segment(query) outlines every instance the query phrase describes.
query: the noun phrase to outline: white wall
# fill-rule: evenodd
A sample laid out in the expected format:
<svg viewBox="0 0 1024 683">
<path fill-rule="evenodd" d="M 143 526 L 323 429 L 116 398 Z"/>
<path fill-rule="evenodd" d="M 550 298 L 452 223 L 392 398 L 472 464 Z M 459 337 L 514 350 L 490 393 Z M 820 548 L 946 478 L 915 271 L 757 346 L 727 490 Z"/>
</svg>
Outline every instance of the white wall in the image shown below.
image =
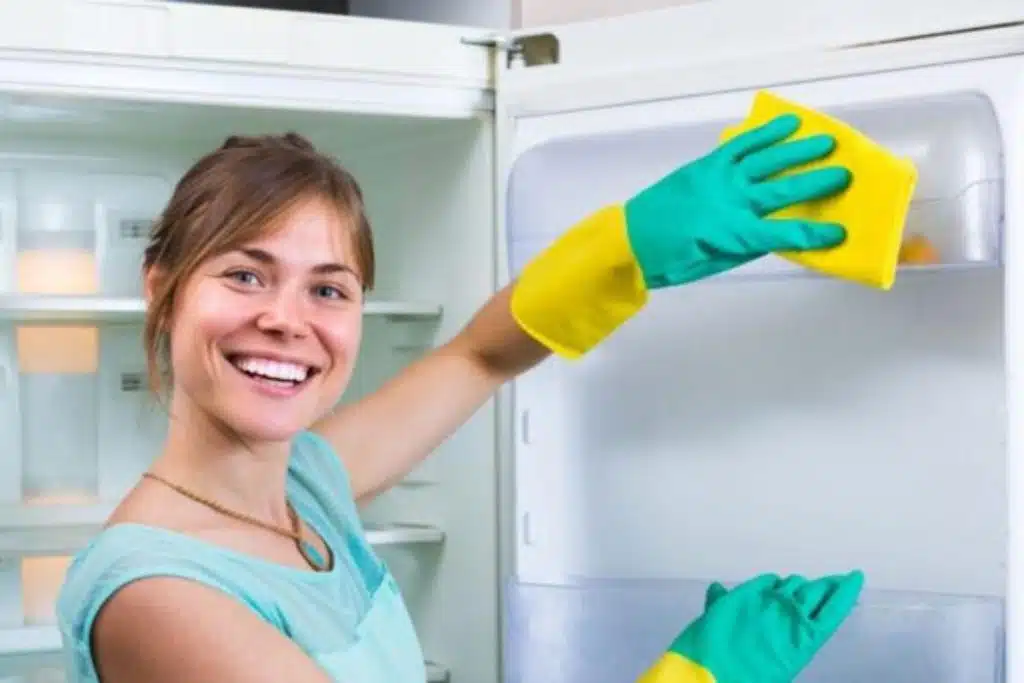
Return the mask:
<svg viewBox="0 0 1024 683">
<path fill-rule="evenodd" d="M 621 15 L 639 11 L 650 10 L 695 3 L 709 0 L 513 0 L 514 25 L 523 27 L 570 22 Z"/>
</svg>

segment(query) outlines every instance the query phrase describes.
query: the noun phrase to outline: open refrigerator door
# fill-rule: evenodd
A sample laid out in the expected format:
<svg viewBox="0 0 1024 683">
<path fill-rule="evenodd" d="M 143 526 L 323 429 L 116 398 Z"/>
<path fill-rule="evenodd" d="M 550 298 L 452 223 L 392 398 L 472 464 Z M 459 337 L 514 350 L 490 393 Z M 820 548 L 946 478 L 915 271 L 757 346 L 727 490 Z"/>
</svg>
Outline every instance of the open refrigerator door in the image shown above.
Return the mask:
<svg viewBox="0 0 1024 683">
<path fill-rule="evenodd" d="M 920 174 L 904 232 L 931 243 L 939 255 L 925 264 L 903 264 L 889 293 L 824 278 L 773 255 L 696 285 L 655 292 L 642 312 L 579 362 L 552 361 L 514 382 L 511 425 L 514 432 L 511 558 L 505 596 L 504 663 L 507 682 L 616 683 L 635 680 L 689 621 L 700 615 L 708 582 L 735 583 L 763 572 L 812 576 L 863 568 L 868 585 L 854 614 L 799 678 L 803 681 L 860 681 L 874 677 L 912 682 L 1016 681 L 1007 626 L 1017 615 L 1015 555 L 1024 533 L 1013 521 L 1023 480 L 1016 436 L 1005 416 L 1019 393 L 1018 326 L 1020 249 L 1010 236 L 1024 217 L 1024 200 L 1008 190 L 1024 178 L 1024 112 L 1023 9 L 994 1 L 942 28 L 912 17 L 925 8 L 867 3 L 867 18 L 786 45 L 768 38 L 736 47 L 742 59 L 715 45 L 733 42 L 731 30 L 711 30 L 736 12 L 726 4 L 653 12 L 624 21 L 596 22 L 519 37 L 502 85 L 509 124 L 505 237 L 511 278 L 565 229 L 604 204 L 622 201 L 675 168 L 713 150 L 722 131 L 742 119 L 760 88 L 840 118 L 914 164 Z M 733 19 L 739 35 L 786 33 L 783 10 L 778 15 Z M 820 16 L 847 11 L 829 1 L 806 11 Z M 682 34 L 669 49 L 666 25 Z M 613 64 L 639 69 L 630 78 Z M 615 57 L 642 54 L 647 62 Z"/>
</svg>

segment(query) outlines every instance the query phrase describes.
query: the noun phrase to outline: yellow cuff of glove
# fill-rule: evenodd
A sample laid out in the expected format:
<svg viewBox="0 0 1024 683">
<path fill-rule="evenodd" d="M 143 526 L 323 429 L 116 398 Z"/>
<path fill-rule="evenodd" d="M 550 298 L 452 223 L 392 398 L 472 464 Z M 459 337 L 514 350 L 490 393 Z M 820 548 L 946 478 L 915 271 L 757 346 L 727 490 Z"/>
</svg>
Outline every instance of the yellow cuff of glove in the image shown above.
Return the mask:
<svg viewBox="0 0 1024 683">
<path fill-rule="evenodd" d="M 671 651 L 664 653 L 635 683 L 716 683 L 715 677 L 706 669 L 698 664 Z"/>
<path fill-rule="evenodd" d="M 644 280 L 629 243 L 624 210 L 621 205 L 612 205 L 599 210 L 581 221 L 525 266 L 513 290 L 510 312 L 523 330 L 554 353 L 569 359 L 578 358 L 595 346 L 644 306 L 648 295 Z"/>
</svg>

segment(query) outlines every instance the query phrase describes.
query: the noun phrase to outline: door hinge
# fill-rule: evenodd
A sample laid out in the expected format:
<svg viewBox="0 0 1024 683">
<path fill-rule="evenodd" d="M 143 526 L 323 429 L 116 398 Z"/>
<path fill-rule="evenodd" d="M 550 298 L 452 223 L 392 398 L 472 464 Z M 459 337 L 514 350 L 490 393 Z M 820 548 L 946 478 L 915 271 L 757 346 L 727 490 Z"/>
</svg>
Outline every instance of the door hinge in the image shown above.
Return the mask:
<svg viewBox="0 0 1024 683">
<path fill-rule="evenodd" d="M 476 38 L 461 38 L 464 44 L 489 48 L 504 53 L 506 57 L 506 67 L 511 68 L 517 66 L 531 67 L 540 65 L 557 64 L 559 60 L 559 43 L 557 37 L 552 33 L 539 33 L 541 34 L 512 36 L 494 35 Z"/>
</svg>

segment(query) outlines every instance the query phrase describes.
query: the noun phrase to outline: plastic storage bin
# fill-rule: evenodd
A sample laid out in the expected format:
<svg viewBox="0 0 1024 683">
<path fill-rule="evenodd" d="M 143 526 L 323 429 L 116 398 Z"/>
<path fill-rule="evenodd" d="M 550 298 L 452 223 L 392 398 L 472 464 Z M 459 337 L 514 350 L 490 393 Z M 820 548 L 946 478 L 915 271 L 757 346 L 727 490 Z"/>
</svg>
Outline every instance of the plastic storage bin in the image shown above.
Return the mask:
<svg viewBox="0 0 1024 683">
<path fill-rule="evenodd" d="M 506 683 L 630 683 L 657 659 L 678 632 L 701 613 L 707 581 L 586 580 L 563 585 L 510 582 L 507 586 Z M 797 679 L 802 683 L 864 683 L 871 680 L 892 683 L 988 683 L 1002 680 L 1003 612 L 1001 599 L 906 592 L 865 591 L 855 611 Z"/>
<path fill-rule="evenodd" d="M 849 123 L 898 155 L 911 159 L 920 173 L 905 226 L 905 240 L 913 236 L 924 237 L 939 256 L 933 263 L 907 262 L 912 267 L 956 267 L 997 263 L 1000 259 L 1001 243 L 1003 168 L 999 125 L 989 99 L 975 92 L 851 106 L 821 108 Z M 665 126 L 563 138 L 542 143 L 524 152 L 513 167 L 508 198 L 510 244 L 513 273 L 517 271 L 566 228 L 606 203 L 622 201 L 679 166 L 713 151 L 723 128 L 736 122 L 723 120 L 709 123 Z M 775 275 L 809 271 L 779 257 L 772 255 L 714 278 L 718 280 L 755 275 Z"/>
<path fill-rule="evenodd" d="M 26 167 L 0 173 L 0 293 L 52 295 L 73 295 L 139 296 L 143 293 L 140 272 L 143 252 L 153 221 L 171 193 L 171 182 L 154 175 L 55 171 Z"/>
</svg>

